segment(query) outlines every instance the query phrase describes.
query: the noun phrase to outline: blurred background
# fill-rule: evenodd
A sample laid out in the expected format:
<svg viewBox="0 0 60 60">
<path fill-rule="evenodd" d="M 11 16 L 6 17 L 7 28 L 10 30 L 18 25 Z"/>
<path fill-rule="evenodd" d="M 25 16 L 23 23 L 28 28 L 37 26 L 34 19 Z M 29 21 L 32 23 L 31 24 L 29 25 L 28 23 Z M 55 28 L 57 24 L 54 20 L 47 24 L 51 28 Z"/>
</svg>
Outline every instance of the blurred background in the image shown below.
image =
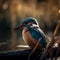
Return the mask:
<svg viewBox="0 0 60 60">
<path fill-rule="evenodd" d="M 20 22 L 26 18 L 31 17 L 32 17 L 36 18 L 38 22 L 41 29 L 43 30 L 47 37 L 51 37 L 54 30 L 57 24 L 58 20 L 60 20 L 60 0 L 0 0 L 0 52 L 12 50 L 22 50 L 27 48 L 22 48 L 17 46 L 20 45 L 26 45 L 22 38 L 21 31 L 13 31 L 12 29 L 16 27 L 18 25 L 19 25 Z M 57 36 L 60 35 L 60 27 L 57 34 Z"/>
</svg>

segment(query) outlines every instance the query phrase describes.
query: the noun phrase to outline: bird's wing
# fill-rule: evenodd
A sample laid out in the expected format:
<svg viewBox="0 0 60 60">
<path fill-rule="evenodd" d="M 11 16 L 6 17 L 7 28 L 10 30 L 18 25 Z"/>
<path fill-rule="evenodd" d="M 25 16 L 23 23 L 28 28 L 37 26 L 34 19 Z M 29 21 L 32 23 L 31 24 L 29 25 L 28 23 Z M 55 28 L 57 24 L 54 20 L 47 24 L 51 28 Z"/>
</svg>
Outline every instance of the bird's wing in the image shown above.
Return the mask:
<svg viewBox="0 0 60 60">
<path fill-rule="evenodd" d="M 45 46 L 46 48 L 46 39 L 44 34 L 37 28 L 33 29 L 31 29 L 30 32 L 31 36 L 37 41 L 41 38 L 40 42 L 44 48 Z"/>
</svg>

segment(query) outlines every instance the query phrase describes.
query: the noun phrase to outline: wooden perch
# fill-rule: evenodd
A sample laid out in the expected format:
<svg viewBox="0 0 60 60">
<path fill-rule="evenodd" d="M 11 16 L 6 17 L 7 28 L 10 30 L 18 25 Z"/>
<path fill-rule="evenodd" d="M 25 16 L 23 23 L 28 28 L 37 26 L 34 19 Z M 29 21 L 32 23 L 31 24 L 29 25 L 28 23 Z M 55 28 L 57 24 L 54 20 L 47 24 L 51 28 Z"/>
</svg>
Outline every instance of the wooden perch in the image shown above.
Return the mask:
<svg viewBox="0 0 60 60">
<path fill-rule="evenodd" d="M 27 58 L 31 52 L 32 50 L 30 48 L 29 50 L 19 51 L 21 50 L 17 51 L 19 50 L 15 51 L 11 51 L 3 52 L 0 53 L 0 57 L 10 57 L 8 58 L 15 57 L 19 57 L 19 59 L 23 60 L 27 60 Z M 33 59 L 36 60 L 36 58 L 37 54 L 41 54 L 43 52 L 39 51 L 36 50 L 33 54 L 31 58 L 31 60 Z M 59 47 L 51 49 L 53 50 L 53 54 L 55 58 L 55 56 L 56 52 L 58 48 Z M 41 58 L 39 57 L 37 60 L 39 60 Z M 50 58 L 49 54 L 48 57 L 49 58 Z M 58 55 L 59 57 L 60 55 L 60 54 Z M 45 60 L 45 59 L 44 58 L 44 60 Z"/>
</svg>

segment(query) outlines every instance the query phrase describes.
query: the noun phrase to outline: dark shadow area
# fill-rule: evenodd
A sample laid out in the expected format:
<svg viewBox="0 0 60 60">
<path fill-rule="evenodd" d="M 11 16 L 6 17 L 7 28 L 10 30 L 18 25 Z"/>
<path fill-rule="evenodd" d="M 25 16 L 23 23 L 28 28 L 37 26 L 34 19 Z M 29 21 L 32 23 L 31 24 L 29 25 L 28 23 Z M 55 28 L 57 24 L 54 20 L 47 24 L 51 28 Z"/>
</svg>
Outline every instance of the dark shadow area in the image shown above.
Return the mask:
<svg viewBox="0 0 60 60">
<path fill-rule="evenodd" d="M 11 29 L 10 22 L 6 21 L 9 19 L 3 18 L 2 19 L 0 22 L 0 42 L 4 42 L 10 39 L 11 37 Z"/>
<path fill-rule="evenodd" d="M 30 50 L 18 51 L 20 50 L 15 51 L 11 51 L 5 52 L 0 53 L 0 57 L 10 57 L 8 58 L 15 57 L 19 57 L 19 59 L 23 60 L 27 60 L 29 55 L 30 54 L 32 50 L 30 48 Z M 31 56 L 30 60 L 39 60 L 40 59 L 40 55 L 38 58 L 36 57 L 44 51 L 36 50 Z M 55 57 L 56 52 L 57 48 L 53 48 L 53 56 Z M 46 58 L 49 58 L 49 54 L 48 57 Z M 59 57 L 60 55 L 60 54 L 58 55 Z"/>
</svg>

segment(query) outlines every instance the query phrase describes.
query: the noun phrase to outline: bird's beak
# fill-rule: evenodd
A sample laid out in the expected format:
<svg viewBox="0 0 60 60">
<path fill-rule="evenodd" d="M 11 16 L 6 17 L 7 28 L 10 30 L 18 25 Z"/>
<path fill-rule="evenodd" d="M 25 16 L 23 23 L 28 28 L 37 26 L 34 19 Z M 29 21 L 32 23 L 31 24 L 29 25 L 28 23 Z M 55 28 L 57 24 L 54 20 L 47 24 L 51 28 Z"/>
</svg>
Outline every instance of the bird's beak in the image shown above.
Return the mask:
<svg viewBox="0 0 60 60">
<path fill-rule="evenodd" d="M 21 23 L 20 25 L 16 26 L 17 27 L 13 29 L 15 30 L 22 30 L 23 28 L 23 24 Z"/>
</svg>

